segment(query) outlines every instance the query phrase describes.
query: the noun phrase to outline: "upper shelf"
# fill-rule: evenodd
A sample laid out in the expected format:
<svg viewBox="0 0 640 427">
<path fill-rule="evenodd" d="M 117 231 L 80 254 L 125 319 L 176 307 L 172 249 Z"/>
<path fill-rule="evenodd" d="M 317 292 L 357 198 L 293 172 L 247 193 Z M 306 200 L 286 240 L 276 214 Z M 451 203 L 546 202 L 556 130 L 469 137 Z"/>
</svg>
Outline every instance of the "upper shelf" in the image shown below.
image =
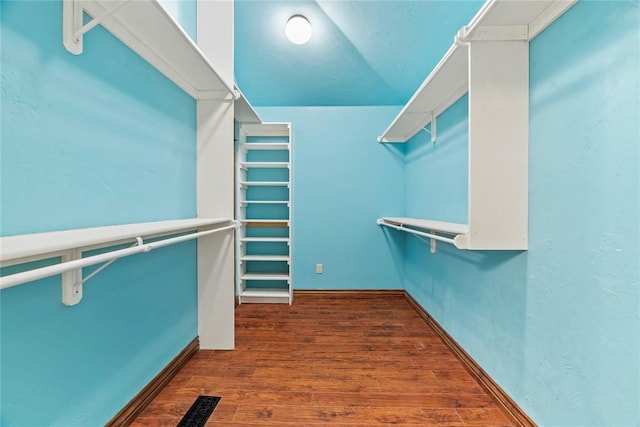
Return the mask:
<svg viewBox="0 0 640 427">
<path fill-rule="evenodd" d="M 378 139 L 379 142 L 405 142 L 413 136 L 431 120 L 432 114 L 436 117 L 450 106 L 468 91 L 468 47 L 454 44 L 448 51 L 387 129 Z"/>
<path fill-rule="evenodd" d="M 122 2 L 115 2 L 111 0 L 63 0 L 63 41 L 65 46 L 71 53 L 78 54 L 82 53 L 82 35 L 99 23 L 106 29 L 192 97 L 199 100 L 232 100 L 239 95 L 227 81 L 218 73 L 213 65 L 169 13 L 155 0 L 126 0 Z M 83 11 L 95 19 L 83 27 Z"/>
<path fill-rule="evenodd" d="M 54 254 L 78 248 L 88 248 L 103 245 L 113 245 L 139 237 L 149 238 L 195 230 L 199 228 L 217 225 L 229 224 L 233 221 L 228 218 L 194 218 L 192 219 L 172 220 L 78 229 L 40 233 L 36 233 L 4 237 L 0 237 L 0 262 L 8 263 L 29 258 L 37 258 L 49 254 Z"/>
<path fill-rule="evenodd" d="M 504 39 L 526 40 L 530 41 L 534 38 L 567 10 L 577 2 L 577 0 L 491 0 L 486 2 L 466 27 L 462 28 L 462 37 L 468 40 L 490 37 L 494 39 L 495 35 L 502 34 Z"/>
<path fill-rule="evenodd" d="M 468 43 L 477 40 L 531 40 L 573 5 L 578 0 L 559 0 L 541 1 L 519 0 L 488 0 L 468 25 L 462 28 L 455 37 L 455 42 L 390 125 L 378 139 L 379 142 L 406 142 L 429 123 L 464 95 L 468 90 L 469 53 Z"/>
<path fill-rule="evenodd" d="M 291 132 L 290 123 L 285 123 L 269 122 L 271 123 L 253 124 L 246 124 L 241 127 L 240 131 L 247 136 L 268 137 L 289 137 Z M 248 146 L 253 143 L 247 143 Z"/>
</svg>

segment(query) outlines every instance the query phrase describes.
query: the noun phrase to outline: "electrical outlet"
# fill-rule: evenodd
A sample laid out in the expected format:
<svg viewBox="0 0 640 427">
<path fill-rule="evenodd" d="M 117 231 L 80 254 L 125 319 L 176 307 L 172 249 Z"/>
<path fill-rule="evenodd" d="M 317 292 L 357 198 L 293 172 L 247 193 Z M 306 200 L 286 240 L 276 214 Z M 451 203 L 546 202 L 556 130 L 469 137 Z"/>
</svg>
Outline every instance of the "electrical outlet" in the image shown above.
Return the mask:
<svg viewBox="0 0 640 427">
<path fill-rule="evenodd" d="M 323 272 L 323 264 L 316 264 L 316 273 L 318 274 L 322 274 Z"/>
</svg>

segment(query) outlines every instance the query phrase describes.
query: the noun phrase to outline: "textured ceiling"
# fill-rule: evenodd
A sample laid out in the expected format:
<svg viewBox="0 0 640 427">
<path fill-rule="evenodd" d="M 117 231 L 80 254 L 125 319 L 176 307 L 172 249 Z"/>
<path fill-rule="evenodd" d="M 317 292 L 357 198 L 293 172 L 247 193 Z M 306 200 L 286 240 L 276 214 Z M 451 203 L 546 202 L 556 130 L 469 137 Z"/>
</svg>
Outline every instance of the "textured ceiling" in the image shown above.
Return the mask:
<svg viewBox="0 0 640 427">
<path fill-rule="evenodd" d="M 378 105 L 402 105 L 408 100 L 453 42 L 453 36 L 459 28 L 468 23 L 482 5 L 482 1 L 417 1 L 393 0 L 381 1 L 311 1 L 235 0 L 235 73 L 237 83 L 251 103 L 256 106 Z M 289 16 L 300 13 L 306 16 L 312 24 L 313 34 L 311 41 L 304 45 L 293 45 L 284 36 L 284 26 Z"/>
</svg>

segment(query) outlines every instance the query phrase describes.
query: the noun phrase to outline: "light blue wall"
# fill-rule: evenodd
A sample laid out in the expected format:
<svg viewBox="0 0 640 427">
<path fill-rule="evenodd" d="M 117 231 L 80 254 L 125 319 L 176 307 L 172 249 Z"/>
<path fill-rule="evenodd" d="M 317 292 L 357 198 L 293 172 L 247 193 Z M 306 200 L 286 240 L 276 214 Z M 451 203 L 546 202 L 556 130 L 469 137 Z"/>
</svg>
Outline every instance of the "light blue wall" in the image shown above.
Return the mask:
<svg viewBox="0 0 640 427">
<path fill-rule="evenodd" d="M 406 238 L 406 288 L 517 402 L 542 426 L 640 426 L 640 233 L 639 229 L 640 159 L 639 101 L 640 13 L 638 2 L 580 2 L 531 43 L 530 60 L 529 250 L 525 252 L 461 251 L 442 243 L 434 256 L 423 242 Z M 421 134 L 407 146 L 407 214 L 458 222 L 466 216 L 466 172 L 460 164 L 466 156 L 466 146 L 459 133 L 466 128 L 466 100 L 462 100 L 438 121 L 439 141 L 433 148 Z"/>
<path fill-rule="evenodd" d="M 61 1 L 34 2 L 30 1 L 1 1 L 2 70 L 1 191 L 1 235 L 7 235 L 136 222 L 195 217 L 195 102 L 99 26 L 85 36 L 84 53 L 77 57 L 64 50 L 61 39 Z M 104 424 L 197 335 L 196 268 L 196 245 L 190 242 L 119 260 L 85 284 L 83 302 L 71 308 L 61 304 L 60 276 L 1 291 L 1 424 L 8 426 L 83 426 Z M 4 275 L 27 267 L 18 266 L 2 269 Z"/>
<path fill-rule="evenodd" d="M 427 218 L 441 221 L 467 223 L 468 219 L 467 203 L 468 183 L 468 146 L 467 96 L 466 95 L 437 118 L 437 143 L 431 143 L 431 135 L 426 132 L 420 132 L 404 146 L 406 153 L 405 159 L 406 217 Z M 430 125 L 426 128 L 430 130 Z"/>
<path fill-rule="evenodd" d="M 157 0 L 172 16 L 181 26 L 184 30 L 194 42 L 197 41 L 197 0 Z"/>
<path fill-rule="evenodd" d="M 382 215 L 397 215 L 403 208 L 404 193 L 403 182 L 403 156 L 395 148 L 377 143 L 376 138 L 399 111 L 399 107 L 270 107 L 258 109 L 264 121 L 292 122 L 293 132 L 293 194 L 294 245 L 293 249 L 294 289 L 385 289 L 402 287 L 400 249 L 404 236 L 388 239 L 374 223 Z M 320 275 L 315 273 L 316 263 L 324 264 L 324 273 Z"/>
</svg>

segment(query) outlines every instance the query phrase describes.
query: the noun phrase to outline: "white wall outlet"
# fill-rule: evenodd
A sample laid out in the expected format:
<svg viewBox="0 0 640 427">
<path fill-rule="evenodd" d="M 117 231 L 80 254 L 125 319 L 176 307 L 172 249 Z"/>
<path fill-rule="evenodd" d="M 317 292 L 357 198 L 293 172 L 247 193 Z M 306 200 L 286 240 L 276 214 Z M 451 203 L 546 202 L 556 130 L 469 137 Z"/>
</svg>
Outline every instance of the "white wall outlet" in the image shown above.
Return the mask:
<svg viewBox="0 0 640 427">
<path fill-rule="evenodd" d="M 316 273 L 318 274 L 322 274 L 323 272 L 323 264 L 316 264 Z"/>
</svg>

